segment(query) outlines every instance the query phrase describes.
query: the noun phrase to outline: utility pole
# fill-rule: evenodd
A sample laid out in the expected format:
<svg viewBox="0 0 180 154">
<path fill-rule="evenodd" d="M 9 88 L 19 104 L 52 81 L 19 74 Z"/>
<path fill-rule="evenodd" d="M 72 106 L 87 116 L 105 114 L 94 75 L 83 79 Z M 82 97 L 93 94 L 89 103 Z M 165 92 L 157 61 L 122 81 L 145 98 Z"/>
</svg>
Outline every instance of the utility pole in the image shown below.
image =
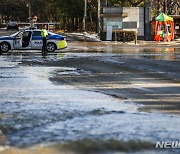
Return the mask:
<svg viewBox="0 0 180 154">
<path fill-rule="evenodd" d="M 97 22 L 98 28 L 98 34 L 100 34 L 101 27 L 100 18 L 100 12 L 101 14 L 100 10 L 101 12 L 101 7 L 100 0 L 98 0 L 98 24 Z"/>
<path fill-rule="evenodd" d="M 29 1 L 26 5 L 29 9 L 29 21 L 31 27 L 31 19 L 32 15 L 31 10 L 31 5 Z"/>
<path fill-rule="evenodd" d="M 31 4 L 29 2 L 29 17 L 33 16 L 32 15 L 31 10 Z"/>
<path fill-rule="evenodd" d="M 85 1 L 84 8 L 84 19 L 83 26 L 83 30 L 86 31 L 86 24 L 87 10 L 87 0 L 83 0 Z"/>
</svg>

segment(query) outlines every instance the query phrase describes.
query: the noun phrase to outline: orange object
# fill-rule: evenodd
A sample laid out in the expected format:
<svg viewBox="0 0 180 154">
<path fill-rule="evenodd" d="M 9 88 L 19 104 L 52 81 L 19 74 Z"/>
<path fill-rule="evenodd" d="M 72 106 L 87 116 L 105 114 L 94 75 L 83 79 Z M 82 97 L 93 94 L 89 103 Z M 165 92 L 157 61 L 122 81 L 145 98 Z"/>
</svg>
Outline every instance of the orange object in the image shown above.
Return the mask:
<svg viewBox="0 0 180 154">
<path fill-rule="evenodd" d="M 174 40 L 174 23 L 173 18 L 172 18 L 168 16 L 163 13 L 160 14 L 160 15 L 155 18 L 156 19 L 152 21 L 152 32 L 153 40 L 156 41 L 168 41 L 168 42 L 172 41 L 173 38 Z"/>
</svg>

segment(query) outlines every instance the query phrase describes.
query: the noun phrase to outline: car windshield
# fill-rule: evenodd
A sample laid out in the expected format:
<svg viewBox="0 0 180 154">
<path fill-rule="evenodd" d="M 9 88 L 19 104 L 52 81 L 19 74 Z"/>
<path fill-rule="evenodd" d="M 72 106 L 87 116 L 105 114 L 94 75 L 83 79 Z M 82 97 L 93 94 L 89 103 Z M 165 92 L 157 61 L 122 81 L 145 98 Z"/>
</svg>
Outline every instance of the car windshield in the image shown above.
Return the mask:
<svg viewBox="0 0 180 154">
<path fill-rule="evenodd" d="M 9 36 L 14 37 L 17 35 L 19 35 L 17 34 L 21 32 L 19 31 Z"/>
<path fill-rule="evenodd" d="M 48 32 L 48 35 L 57 35 L 57 34 L 50 32 Z"/>
</svg>

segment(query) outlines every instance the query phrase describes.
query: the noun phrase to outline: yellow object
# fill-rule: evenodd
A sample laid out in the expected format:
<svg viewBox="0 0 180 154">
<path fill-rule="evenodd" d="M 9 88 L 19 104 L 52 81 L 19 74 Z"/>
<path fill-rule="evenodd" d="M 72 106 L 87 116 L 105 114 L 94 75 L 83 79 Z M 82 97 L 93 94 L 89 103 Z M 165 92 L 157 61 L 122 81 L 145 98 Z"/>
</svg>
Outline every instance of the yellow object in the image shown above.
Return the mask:
<svg viewBox="0 0 180 154">
<path fill-rule="evenodd" d="M 57 58 L 57 59 L 61 59 L 66 55 L 62 53 L 58 53 Z"/>
<path fill-rule="evenodd" d="M 41 34 L 42 37 L 46 37 L 48 34 L 47 30 L 46 29 L 42 29 Z"/>
<path fill-rule="evenodd" d="M 168 16 L 164 14 L 165 21 L 173 21 L 173 18 Z"/>
<path fill-rule="evenodd" d="M 67 47 L 67 44 L 65 40 L 63 40 L 57 43 L 58 44 L 57 48 L 60 49 Z"/>
</svg>

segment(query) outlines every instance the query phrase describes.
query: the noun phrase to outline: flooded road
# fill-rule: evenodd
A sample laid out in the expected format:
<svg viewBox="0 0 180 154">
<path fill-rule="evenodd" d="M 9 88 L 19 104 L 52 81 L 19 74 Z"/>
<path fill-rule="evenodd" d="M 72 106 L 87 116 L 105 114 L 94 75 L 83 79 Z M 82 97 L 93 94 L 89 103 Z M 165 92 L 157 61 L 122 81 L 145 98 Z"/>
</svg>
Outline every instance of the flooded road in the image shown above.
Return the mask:
<svg viewBox="0 0 180 154">
<path fill-rule="evenodd" d="M 121 87 L 128 88 L 124 86 L 135 81 L 120 79 L 112 80 L 108 75 L 112 77 L 123 76 L 127 79 L 127 75 L 136 78 L 137 84 L 141 76 L 134 76 L 119 66 L 122 65 L 132 63 L 134 67 L 131 71 L 135 72 L 136 61 L 146 62 L 142 65 L 138 64 L 139 69 L 145 69 L 146 65 L 153 63 L 155 64 L 148 69 L 152 71 L 157 67 L 156 71 L 160 71 L 160 64 L 158 63 L 159 59 L 166 68 L 166 60 L 171 61 L 167 66 L 173 72 L 172 68 L 177 62 L 177 71 L 168 76 L 169 80 L 167 80 L 175 86 L 163 91 L 159 90 L 156 94 L 173 96 L 177 104 L 179 103 L 180 90 L 179 83 L 179 48 L 173 48 L 162 53 L 162 49 L 157 49 L 157 54 L 148 49 L 136 54 L 130 52 L 124 53 L 68 53 L 70 52 L 50 54 L 44 59 L 39 52 L 34 51 L 29 53 L 25 52 L 3 53 L 0 57 L 0 153 L 10 153 L 14 152 L 18 153 L 22 152 L 27 153 L 94 153 L 136 152 L 138 153 L 142 152 L 178 153 L 180 149 L 169 149 L 167 150 L 155 149 L 155 145 L 157 141 L 179 141 L 180 135 L 180 118 L 179 114 L 167 114 L 152 112 L 147 112 L 138 110 L 144 105 L 133 103 L 132 98 L 128 101 L 122 95 L 124 91 L 117 91 L 122 97 L 116 97 L 115 93 L 112 93 L 111 89 L 116 90 Z M 151 84 L 164 83 L 158 75 L 158 80 L 152 79 L 148 76 L 144 76 L 141 82 L 148 80 Z M 138 89 L 149 94 L 154 94 L 154 90 L 142 87 Z M 158 60 L 147 62 L 148 59 Z M 105 65 L 111 66 L 109 70 Z M 135 95 L 133 90 L 129 91 Z M 171 77 L 174 81 L 169 81 Z M 166 73 L 163 78 L 166 79 Z M 165 71 L 164 67 L 161 72 Z M 142 74 L 142 70 L 138 74 Z M 151 95 L 152 99 L 155 98 Z M 136 95 L 141 95 L 142 93 Z"/>
</svg>

